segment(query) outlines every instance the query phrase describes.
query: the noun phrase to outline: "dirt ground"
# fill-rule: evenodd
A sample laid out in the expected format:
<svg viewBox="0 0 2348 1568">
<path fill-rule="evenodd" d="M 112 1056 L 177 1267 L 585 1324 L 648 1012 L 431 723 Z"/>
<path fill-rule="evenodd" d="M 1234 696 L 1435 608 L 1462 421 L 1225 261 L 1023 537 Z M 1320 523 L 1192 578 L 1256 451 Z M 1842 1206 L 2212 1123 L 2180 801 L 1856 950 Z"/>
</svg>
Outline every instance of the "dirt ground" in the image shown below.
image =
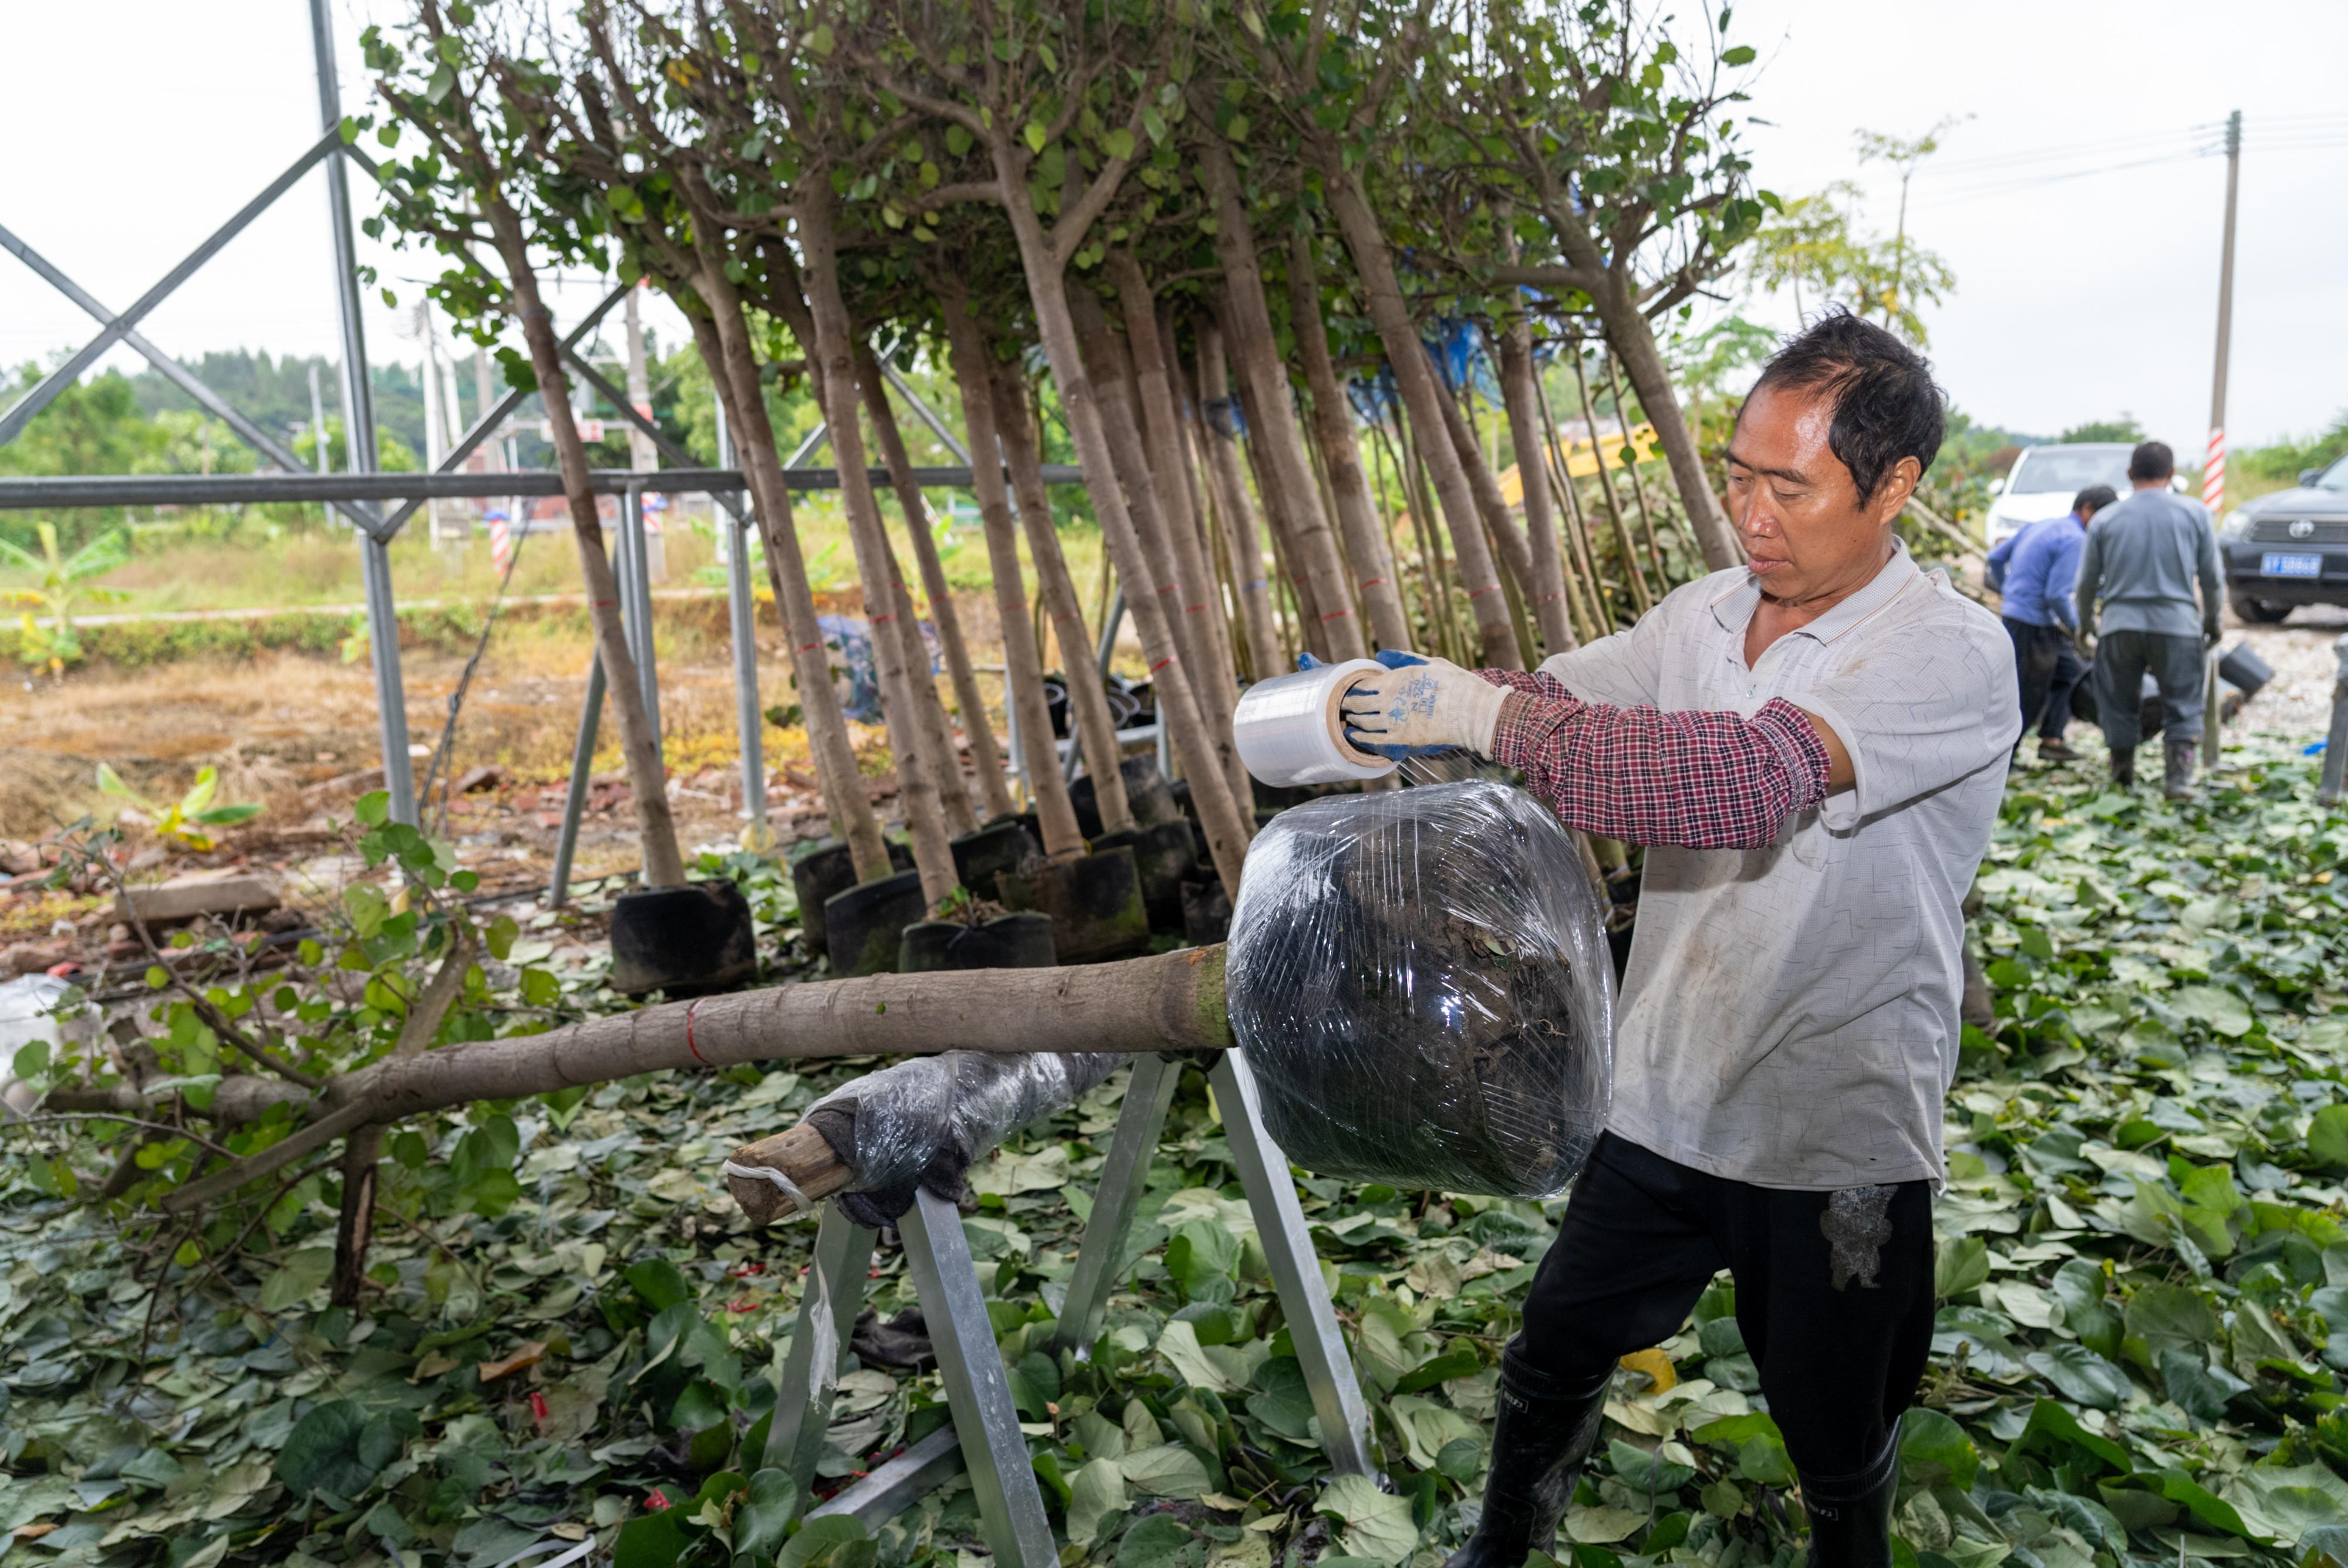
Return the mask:
<svg viewBox="0 0 2348 1568">
<path fill-rule="evenodd" d="M 113 824 L 126 804 L 98 791 L 98 765 L 107 764 L 159 807 L 179 797 L 207 764 L 219 770 L 218 803 L 261 803 L 263 812 L 206 855 L 160 843 L 126 817 L 128 861 L 138 881 L 202 868 L 267 868 L 298 904 L 331 899 L 355 868 L 344 853 L 352 801 L 380 784 L 377 711 L 368 662 L 272 653 L 248 661 L 180 663 L 131 671 L 72 671 L 63 682 L 14 681 L 0 688 L 0 862 L 88 817 Z M 524 626 L 499 630 L 473 676 L 432 796 L 427 826 L 448 838 L 489 893 L 544 887 L 551 870 L 592 646 L 572 630 Z M 687 852 L 747 845 L 732 666 L 720 620 L 683 610 L 660 625 L 660 702 L 671 798 Z M 78 895 L 33 889 L 36 876 L 0 879 L 1 977 L 51 951 L 79 958 L 108 937 L 111 917 L 95 885 Z M 607 709 L 573 867 L 579 884 L 632 871 L 639 862 L 633 817 Z M 821 835 L 827 828 L 801 727 L 764 726 L 767 814 L 778 844 Z M 465 653 L 411 648 L 403 653 L 406 703 L 419 793 L 467 663 Z M 759 641 L 760 702 L 771 711 L 796 701 L 778 630 Z M 895 801 L 884 731 L 855 725 L 857 749 L 884 816 Z M 976 662 L 1000 661 L 991 603 L 972 594 L 960 606 Z M 982 691 L 998 697 L 997 679 L 982 674 Z"/>
</svg>

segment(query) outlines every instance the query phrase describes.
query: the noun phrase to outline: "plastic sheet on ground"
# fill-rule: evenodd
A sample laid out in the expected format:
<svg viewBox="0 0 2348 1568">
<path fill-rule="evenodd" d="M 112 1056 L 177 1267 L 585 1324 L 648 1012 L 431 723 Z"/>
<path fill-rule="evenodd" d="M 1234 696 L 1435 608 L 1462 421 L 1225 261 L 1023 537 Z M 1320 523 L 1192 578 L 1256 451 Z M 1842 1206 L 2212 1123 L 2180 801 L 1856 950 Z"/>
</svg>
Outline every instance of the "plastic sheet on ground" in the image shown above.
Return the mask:
<svg viewBox="0 0 2348 1568">
<path fill-rule="evenodd" d="M 1069 1104 L 1107 1078 L 1124 1058 L 1109 1053 L 1014 1055 L 952 1051 L 906 1061 L 853 1081 L 811 1106 L 807 1118 L 855 1174 L 837 1201 L 850 1218 L 872 1229 L 899 1219 L 911 1206 L 920 1187 L 946 1198 L 957 1197 L 968 1166 L 1018 1128 Z"/>
<path fill-rule="evenodd" d="M 1611 1100 L 1614 996 L 1602 908 L 1568 831 L 1528 793 L 1479 780 L 1313 801 L 1280 814 L 1252 843 L 1231 935 L 1226 979 L 1231 1022 L 1260 1088 L 1268 1129 L 1292 1160 L 1320 1173 L 1469 1194 L 1537 1197 L 1558 1194 L 1585 1160 L 1604 1123 Z"/>
</svg>

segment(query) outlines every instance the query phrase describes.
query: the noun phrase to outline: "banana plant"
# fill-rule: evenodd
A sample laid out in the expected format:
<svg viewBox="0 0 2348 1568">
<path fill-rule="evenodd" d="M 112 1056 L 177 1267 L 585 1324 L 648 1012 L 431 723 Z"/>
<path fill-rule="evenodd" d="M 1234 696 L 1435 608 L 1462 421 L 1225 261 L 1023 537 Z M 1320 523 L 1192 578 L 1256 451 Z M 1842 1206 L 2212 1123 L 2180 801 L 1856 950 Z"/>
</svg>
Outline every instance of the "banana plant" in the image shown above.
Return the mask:
<svg viewBox="0 0 2348 1568">
<path fill-rule="evenodd" d="M 36 574 L 37 586 L 5 591 L 7 601 L 24 607 L 18 655 L 28 667 L 47 669 L 53 678 L 60 678 L 66 667 L 86 657 L 72 617 L 77 607 L 119 601 L 128 597 L 119 591 L 93 585 L 91 580 L 127 563 L 129 554 L 128 535 L 120 532 L 99 535 L 69 556 L 63 554 L 55 525 L 45 520 L 36 525 L 42 551 L 37 554 L 8 540 L 0 539 L 0 563 Z"/>
<path fill-rule="evenodd" d="M 142 816 L 157 835 L 200 853 L 215 848 L 214 840 L 202 829 L 232 825 L 250 820 L 264 809 L 260 804 L 211 804 L 217 787 L 217 770 L 210 765 L 201 769 L 190 789 L 176 802 L 160 807 L 131 788 L 108 764 L 98 764 L 96 781 L 102 794 L 125 801 Z"/>
</svg>

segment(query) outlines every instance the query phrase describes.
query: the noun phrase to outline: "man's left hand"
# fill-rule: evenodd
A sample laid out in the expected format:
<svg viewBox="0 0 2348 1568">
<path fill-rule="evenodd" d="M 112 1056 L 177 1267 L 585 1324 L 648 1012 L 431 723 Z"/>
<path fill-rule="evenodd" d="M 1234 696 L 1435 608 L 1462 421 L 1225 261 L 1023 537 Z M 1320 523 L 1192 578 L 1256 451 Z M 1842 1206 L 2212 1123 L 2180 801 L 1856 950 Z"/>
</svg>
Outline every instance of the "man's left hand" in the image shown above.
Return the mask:
<svg viewBox="0 0 2348 1568">
<path fill-rule="evenodd" d="M 2222 633 L 2220 624 L 2214 619 L 2204 623 L 2202 633 L 2205 647 L 2205 651 L 2215 649 L 2221 640 Z"/>
<path fill-rule="evenodd" d="M 1450 662 L 1390 651 L 1377 655 L 1386 671 L 1361 676 L 1341 699 L 1347 740 L 1360 748 L 1392 759 L 1458 748 L 1489 755 L 1507 690 Z"/>
</svg>

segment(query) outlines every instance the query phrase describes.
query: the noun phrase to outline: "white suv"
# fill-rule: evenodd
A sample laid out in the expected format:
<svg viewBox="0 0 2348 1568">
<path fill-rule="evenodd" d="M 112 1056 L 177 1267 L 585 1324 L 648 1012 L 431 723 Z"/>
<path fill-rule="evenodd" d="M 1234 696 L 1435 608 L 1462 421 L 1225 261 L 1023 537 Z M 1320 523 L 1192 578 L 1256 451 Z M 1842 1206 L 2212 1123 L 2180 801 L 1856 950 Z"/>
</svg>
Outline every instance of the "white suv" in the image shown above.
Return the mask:
<svg viewBox="0 0 2348 1568">
<path fill-rule="evenodd" d="M 2004 478 L 1992 483 L 1993 499 L 1984 518 L 1987 543 L 1993 548 L 2030 523 L 2068 513 L 2078 492 L 2097 484 L 2107 485 L 2124 497 L 2130 489 L 2127 471 L 2133 446 L 2118 443 L 2080 443 L 2027 446 Z"/>
</svg>

